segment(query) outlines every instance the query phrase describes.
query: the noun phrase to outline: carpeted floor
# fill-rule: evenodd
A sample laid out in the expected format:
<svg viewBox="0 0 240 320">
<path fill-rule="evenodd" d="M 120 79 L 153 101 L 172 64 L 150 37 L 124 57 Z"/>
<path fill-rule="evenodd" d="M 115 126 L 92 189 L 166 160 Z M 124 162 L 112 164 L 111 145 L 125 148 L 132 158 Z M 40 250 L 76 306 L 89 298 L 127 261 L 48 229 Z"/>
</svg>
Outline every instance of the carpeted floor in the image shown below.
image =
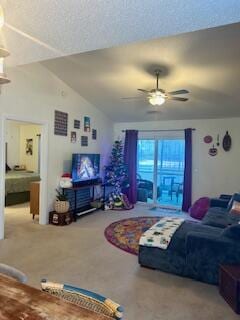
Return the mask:
<svg viewBox="0 0 240 320">
<path fill-rule="evenodd" d="M 38 287 L 41 278 L 47 278 L 54 281 L 66 282 L 72 284 L 98 292 L 110 297 L 125 306 L 125 319 L 130 320 L 218 320 L 235 320 L 239 319 L 219 295 L 216 287 L 164 273 L 139 267 L 136 257 L 116 248 L 107 242 L 104 236 L 104 229 L 112 222 L 130 217 L 138 216 L 155 215 L 144 206 L 137 206 L 134 210 L 125 212 L 99 211 L 85 217 L 67 227 L 41 226 L 32 221 L 26 208 L 22 205 L 22 208 L 6 209 L 6 239 L 0 242 L 0 262 L 7 263 L 24 271 L 28 276 L 30 285 Z M 160 212 L 156 212 L 157 217 Z"/>
</svg>

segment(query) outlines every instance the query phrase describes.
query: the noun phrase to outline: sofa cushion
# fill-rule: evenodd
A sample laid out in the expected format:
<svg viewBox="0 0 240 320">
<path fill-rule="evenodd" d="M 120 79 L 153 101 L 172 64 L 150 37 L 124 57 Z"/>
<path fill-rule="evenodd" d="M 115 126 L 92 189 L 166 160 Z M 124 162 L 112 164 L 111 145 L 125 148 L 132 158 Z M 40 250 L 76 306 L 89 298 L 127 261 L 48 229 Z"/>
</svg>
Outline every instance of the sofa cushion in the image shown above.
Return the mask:
<svg viewBox="0 0 240 320">
<path fill-rule="evenodd" d="M 211 208 L 210 208 L 205 216 L 202 221 L 203 224 L 221 228 L 225 228 L 225 227 L 230 225 L 237 224 L 240 220 L 240 214 L 233 213 L 226 211 L 228 210 L 223 208 L 217 207 L 213 207 Z"/>
<path fill-rule="evenodd" d="M 185 221 L 179 228 L 175 233 L 171 241 L 167 250 L 172 251 L 176 251 L 180 255 L 185 256 L 186 252 L 186 238 L 188 233 L 191 232 L 200 232 L 203 234 L 219 234 L 219 230 L 218 228 L 214 228 L 203 224 L 199 222 Z"/>
<path fill-rule="evenodd" d="M 229 238 L 236 240 L 240 240 L 240 224 L 235 224 L 237 225 L 233 225 L 228 227 L 223 230 L 222 235 Z"/>
<path fill-rule="evenodd" d="M 227 227 L 230 223 L 229 218 L 230 218 L 227 212 L 221 212 L 224 210 L 214 211 L 212 209 L 208 211 L 208 212 L 203 219 L 202 222 L 203 225 L 207 225 L 212 227 L 223 228 Z"/>
</svg>

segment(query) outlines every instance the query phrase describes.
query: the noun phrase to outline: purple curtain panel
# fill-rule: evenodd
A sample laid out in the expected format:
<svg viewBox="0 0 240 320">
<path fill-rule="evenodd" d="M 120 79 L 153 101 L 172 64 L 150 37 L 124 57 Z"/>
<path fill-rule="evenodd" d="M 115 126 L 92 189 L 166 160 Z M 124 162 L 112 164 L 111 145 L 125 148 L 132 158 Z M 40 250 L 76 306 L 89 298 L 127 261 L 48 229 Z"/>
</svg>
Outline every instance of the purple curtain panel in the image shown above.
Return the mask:
<svg viewBox="0 0 240 320">
<path fill-rule="evenodd" d="M 137 151 L 138 131 L 136 130 L 126 130 L 125 136 L 124 153 L 124 159 L 125 163 L 128 167 L 129 181 L 130 187 L 128 188 L 126 193 L 130 202 L 134 205 L 137 201 Z"/>
<path fill-rule="evenodd" d="M 185 134 L 185 161 L 184 178 L 183 193 L 183 197 L 182 210 L 186 212 L 188 212 L 189 208 L 191 207 L 192 199 L 192 129 L 188 128 L 184 130 Z"/>
</svg>

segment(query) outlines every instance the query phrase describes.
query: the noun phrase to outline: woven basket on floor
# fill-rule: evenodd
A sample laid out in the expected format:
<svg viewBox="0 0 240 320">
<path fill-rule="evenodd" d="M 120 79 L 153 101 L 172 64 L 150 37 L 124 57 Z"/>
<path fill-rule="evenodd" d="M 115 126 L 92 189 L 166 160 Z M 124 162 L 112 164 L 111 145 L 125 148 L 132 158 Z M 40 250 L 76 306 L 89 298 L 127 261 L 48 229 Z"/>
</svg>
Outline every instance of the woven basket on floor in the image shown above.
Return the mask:
<svg viewBox="0 0 240 320">
<path fill-rule="evenodd" d="M 69 206 L 70 206 L 68 201 L 64 201 L 56 200 L 54 206 L 55 211 L 58 213 L 64 213 L 68 212 L 69 208 Z"/>
</svg>

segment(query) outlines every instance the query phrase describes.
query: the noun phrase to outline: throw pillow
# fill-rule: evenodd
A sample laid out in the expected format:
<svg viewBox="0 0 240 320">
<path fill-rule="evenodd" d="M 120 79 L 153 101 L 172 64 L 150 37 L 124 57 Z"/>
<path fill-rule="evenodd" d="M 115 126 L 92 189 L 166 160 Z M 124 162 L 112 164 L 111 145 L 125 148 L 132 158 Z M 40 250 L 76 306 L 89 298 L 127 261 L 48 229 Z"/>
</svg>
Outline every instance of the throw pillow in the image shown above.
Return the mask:
<svg viewBox="0 0 240 320">
<path fill-rule="evenodd" d="M 240 202 L 240 194 L 239 193 L 235 193 L 232 197 L 230 201 L 229 202 L 227 209 L 227 211 L 230 211 L 232 207 L 234 201 L 236 201 Z"/>
<path fill-rule="evenodd" d="M 240 224 L 235 224 L 237 225 L 230 226 L 224 229 L 222 233 L 222 235 L 235 240 L 240 240 Z"/>
<path fill-rule="evenodd" d="M 207 212 L 209 208 L 210 203 L 210 199 L 207 197 L 203 197 L 199 199 L 192 205 L 193 206 L 189 209 L 189 213 L 191 217 L 197 219 L 202 220 Z"/>
<path fill-rule="evenodd" d="M 231 208 L 230 213 L 239 214 L 240 214 L 240 202 L 236 201 L 234 201 Z"/>
</svg>

